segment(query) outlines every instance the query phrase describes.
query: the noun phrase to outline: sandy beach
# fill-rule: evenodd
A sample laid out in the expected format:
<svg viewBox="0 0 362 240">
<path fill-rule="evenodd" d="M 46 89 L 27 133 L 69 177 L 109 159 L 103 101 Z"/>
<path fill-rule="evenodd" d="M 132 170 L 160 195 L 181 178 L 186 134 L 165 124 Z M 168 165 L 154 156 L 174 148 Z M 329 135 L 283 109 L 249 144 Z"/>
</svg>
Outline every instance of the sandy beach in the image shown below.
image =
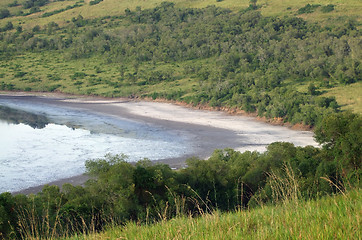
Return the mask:
<svg viewBox="0 0 362 240">
<path fill-rule="evenodd" d="M 198 110 L 177 105 L 170 103 L 143 101 L 137 101 L 121 99 L 107 100 L 81 99 L 67 99 L 60 101 L 64 104 L 71 105 L 98 112 L 115 116 L 121 116 L 130 119 L 134 119 L 158 125 L 161 125 L 172 129 L 183 130 L 189 133 L 201 132 L 198 137 L 207 135 L 213 138 L 211 145 L 215 146 L 213 149 L 217 148 L 219 142 L 224 142 L 229 144 L 222 144 L 227 147 L 231 147 L 239 151 L 257 151 L 261 152 L 265 151 L 268 144 L 276 141 L 291 142 L 297 146 L 307 146 L 305 145 L 319 146 L 314 140 L 312 131 L 306 131 L 294 130 L 284 126 L 273 125 L 259 121 L 252 117 L 233 115 L 220 111 Z"/>
<path fill-rule="evenodd" d="M 89 111 L 98 114 L 107 115 L 132 120 L 174 131 L 178 134 L 188 136 L 193 145 L 193 151 L 182 157 L 163 159 L 158 161 L 168 164 L 174 168 L 184 167 L 186 158 L 194 156 L 205 159 L 211 155 L 214 149 L 232 148 L 241 151 L 265 151 L 268 144 L 278 141 L 291 142 L 298 146 L 305 146 L 307 145 L 318 146 L 313 137 L 313 133 L 309 131 L 305 131 L 293 130 L 287 127 L 273 125 L 256 120 L 255 118 L 237 115 L 233 115 L 220 111 L 197 110 L 169 103 L 154 102 L 125 99 L 108 99 L 92 97 L 69 96 L 60 94 L 50 94 L 38 95 L 23 93 L 2 93 L 0 97 L 42 104 L 53 105 L 59 107 L 71 108 L 83 111 Z M 49 184 L 61 185 L 66 182 L 74 184 L 82 184 L 87 178 L 83 176 L 76 176 L 72 178 L 62 179 Z M 42 186 L 38 186 L 18 192 L 27 194 L 40 191 Z"/>
</svg>

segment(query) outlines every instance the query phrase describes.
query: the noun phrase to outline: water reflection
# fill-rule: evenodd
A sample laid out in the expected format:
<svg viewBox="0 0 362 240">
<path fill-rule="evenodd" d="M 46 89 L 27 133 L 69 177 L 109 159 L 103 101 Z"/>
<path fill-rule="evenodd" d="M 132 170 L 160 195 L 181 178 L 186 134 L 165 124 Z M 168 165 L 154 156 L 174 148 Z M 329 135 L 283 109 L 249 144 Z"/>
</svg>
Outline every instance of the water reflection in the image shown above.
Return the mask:
<svg viewBox="0 0 362 240">
<path fill-rule="evenodd" d="M 67 108 L 56 107 L 48 105 L 34 104 L 24 101 L 12 101 L 0 99 L 0 193 L 6 191 L 16 191 L 48 182 L 81 174 L 84 172 L 84 162 L 89 159 L 104 157 L 106 153 L 117 154 L 125 154 L 129 156 L 129 161 L 136 161 L 145 157 L 154 160 L 179 157 L 191 151 L 189 141 L 176 133 L 168 131 L 149 125 L 107 116 L 98 115 L 88 112 Z"/>
<path fill-rule="evenodd" d="M 6 121 L 6 122 L 14 124 L 18 124 L 22 123 L 30 126 L 35 129 L 41 129 L 45 127 L 49 122 L 49 121 L 46 116 L 40 115 L 35 114 L 20 110 L 11 108 L 4 106 L 0 106 L 0 120 Z"/>
</svg>

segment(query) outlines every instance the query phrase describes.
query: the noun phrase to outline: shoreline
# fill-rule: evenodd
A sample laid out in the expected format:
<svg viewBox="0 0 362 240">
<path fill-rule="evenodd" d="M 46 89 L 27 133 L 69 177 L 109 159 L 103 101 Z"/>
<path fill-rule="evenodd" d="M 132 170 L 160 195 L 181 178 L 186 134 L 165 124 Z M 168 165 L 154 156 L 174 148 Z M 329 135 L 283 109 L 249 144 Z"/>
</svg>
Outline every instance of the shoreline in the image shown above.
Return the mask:
<svg viewBox="0 0 362 240">
<path fill-rule="evenodd" d="M 37 94 L 18 92 L 0 92 L 0 97 L 4 98 L 15 99 L 34 103 L 52 105 L 58 107 L 70 108 L 102 115 L 107 115 L 116 118 L 122 118 L 157 126 L 167 130 L 175 131 L 179 134 L 188 134 L 196 150 L 191 154 L 186 154 L 182 157 L 172 158 L 154 161 L 167 164 L 173 168 L 180 168 L 185 167 L 185 159 L 195 156 L 202 159 L 208 158 L 212 153 L 216 149 L 232 148 L 238 151 L 265 151 L 265 147 L 272 142 L 279 141 L 288 141 L 294 143 L 296 146 L 317 145 L 313 138 L 313 133 L 309 131 L 294 130 L 285 126 L 275 125 L 263 122 L 253 117 L 236 114 L 231 114 L 224 111 L 201 110 L 172 103 L 122 98 L 108 98 L 88 96 L 78 96 L 54 93 L 35 93 Z M 69 178 L 61 179 L 49 183 L 48 184 L 61 186 L 65 183 L 70 183 L 76 185 L 81 185 L 86 181 L 84 174 Z M 15 194 L 26 194 L 39 192 L 45 184 L 15 192 Z"/>
<path fill-rule="evenodd" d="M 0 91 L 0 95 L 23 96 L 34 96 L 50 98 L 62 98 L 91 100 L 108 101 L 113 101 L 116 99 L 121 99 L 124 101 L 133 101 L 161 103 L 166 103 L 191 109 L 196 110 L 216 112 L 220 112 L 225 113 L 231 116 L 237 116 L 253 118 L 256 121 L 266 123 L 275 126 L 280 126 L 287 127 L 293 130 L 300 131 L 313 131 L 314 127 L 300 123 L 294 124 L 294 125 L 288 122 L 284 122 L 282 118 L 269 119 L 265 117 L 260 117 L 255 113 L 248 113 L 243 110 L 235 108 L 227 107 L 212 107 L 205 105 L 199 104 L 195 106 L 187 103 L 175 100 L 170 100 L 158 98 L 154 99 L 148 97 L 144 98 L 140 98 L 114 97 L 116 98 L 99 96 L 87 95 L 80 95 L 58 92 L 42 92 L 6 91 Z"/>
</svg>

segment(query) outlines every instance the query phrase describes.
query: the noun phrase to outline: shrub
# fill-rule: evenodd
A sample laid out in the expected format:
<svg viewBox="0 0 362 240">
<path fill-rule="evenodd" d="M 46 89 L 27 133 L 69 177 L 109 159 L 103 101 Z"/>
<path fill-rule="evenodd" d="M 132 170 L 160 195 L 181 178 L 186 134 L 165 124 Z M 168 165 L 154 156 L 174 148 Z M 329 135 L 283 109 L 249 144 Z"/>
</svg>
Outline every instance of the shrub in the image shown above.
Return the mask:
<svg viewBox="0 0 362 240">
<path fill-rule="evenodd" d="M 16 0 L 13 2 L 8 4 L 8 7 L 15 7 L 20 5 Z"/>
<path fill-rule="evenodd" d="M 34 32 L 35 33 L 40 31 L 40 27 L 41 26 L 37 25 L 33 27 L 32 32 Z"/>
<path fill-rule="evenodd" d="M 103 1 L 104 0 L 92 0 L 94 1 L 90 1 L 89 5 L 95 5 Z"/>
<path fill-rule="evenodd" d="M 311 13 L 315 11 L 315 9 L 321 6 L 320 4 L 306 4 L 305 6 L 299 9 L 298 10 L 298 14 Z"/>
<path fill-rule="evenodd" d="M 323 6 L 321 8 L 321 12 L 326 13 L 333 11 L 334 11 L 334 9 L 335 5 L 331 4 L 327 4 L 329 5 Z"/>
<path fill-rule="evenodd" d="M 19 71 L 21 72 L 16 72 L 14 75 L 14 77 L 19 78 L 24 76 L 28 73 L 26 72 Z"/>
<path fill-rule="evenodd" d="M 10 17 L 10 13 L 8 9 L 0 9 L 0 19 L 1 19 L 5 18 Z"/>
<path fill-rule="evenodd" d="M 8 21 L 10 22 L 7 22 L 7 23 L 4 27 L 3 29 L 2 27 L 2 31 L 5 31 L 12 30 L 14 27 L 12 23 L 13 22 Z"/>
</svg>

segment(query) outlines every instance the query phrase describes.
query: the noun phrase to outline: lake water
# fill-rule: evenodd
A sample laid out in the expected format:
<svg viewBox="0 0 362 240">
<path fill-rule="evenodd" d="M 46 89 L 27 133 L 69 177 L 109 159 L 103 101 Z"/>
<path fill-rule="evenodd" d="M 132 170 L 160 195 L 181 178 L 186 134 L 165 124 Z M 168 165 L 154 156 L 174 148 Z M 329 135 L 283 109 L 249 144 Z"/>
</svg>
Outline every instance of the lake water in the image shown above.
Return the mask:
<svg viewBox="0 0 362 240">
<path fill-rule="evenodd" d="M 171 131 L 167 131 L 158 127 L 114 117 L 98 115 L 93 113 L 74 109 L 56 107 L 44 104 L 35 104 L 24 101 L 0 99 L 0 193 L 7 191 L 12 192 L 47 183 L 56 180 L 81 174 L 85 172 L 84 164 L 86 160 L 103 157 L 106 153 L 117 154 L 125 154 L 129 156 L 129 161 L 135 161 L 145 158 L 152 160 L 181 157 L 192 152 L 192 148 L 187 138 Z"/>
</svg>

